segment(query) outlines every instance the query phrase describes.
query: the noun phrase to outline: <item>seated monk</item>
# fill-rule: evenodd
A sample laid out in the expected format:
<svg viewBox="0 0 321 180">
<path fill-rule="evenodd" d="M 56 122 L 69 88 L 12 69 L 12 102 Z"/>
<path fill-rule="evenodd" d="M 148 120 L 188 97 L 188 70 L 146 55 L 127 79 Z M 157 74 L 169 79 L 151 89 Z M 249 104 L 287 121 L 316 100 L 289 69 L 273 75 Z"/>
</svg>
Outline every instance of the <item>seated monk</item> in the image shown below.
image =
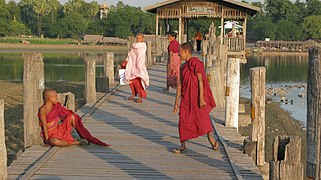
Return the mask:
<svg viewBox="0 0 321 180">
<path fill-rule="evenodd" d="M 59 146 L 62 147 L 72 145 L 81 145 L 88 144 L 88 142 L 99 145 L 104 146 L 109 146 L 109 145 L 92 136 L 89 132 L 84 126 L 82 122 L 80 117 L 72 111 L 65 108 L 61 103 L 57 102 L 57 91 L 50 89 L 46 89 L 43 94 L 44 104 L 40 107 L 39 111 L 38 116 L 40 120 L 40 125 L 42 128 L 42 137 L 44 140 L 45 145 Z M 74 139 L 71 134 L 74 127 L 82 139 L 79 141 Z M 62 123 L 59 122 L 62 121 Z"/>
</svg>

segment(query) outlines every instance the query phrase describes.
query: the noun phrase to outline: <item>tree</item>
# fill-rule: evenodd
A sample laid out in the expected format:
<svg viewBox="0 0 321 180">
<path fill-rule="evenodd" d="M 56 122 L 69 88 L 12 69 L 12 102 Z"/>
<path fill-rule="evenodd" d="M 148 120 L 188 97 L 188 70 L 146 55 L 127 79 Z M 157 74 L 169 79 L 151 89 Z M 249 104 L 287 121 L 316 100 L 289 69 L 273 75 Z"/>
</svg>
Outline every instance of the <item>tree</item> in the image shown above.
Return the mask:
<svg viewBox="0 0 321 180">
<path fill-rule="evenodd" d="M 319 0 L 306 0 L 306 6 L 307 12 L 307 16 L 316 15 L 321 15 L 321 1 Z"/>
<path fill-rule="evenodd" d="M 268 2 L 267 0 L 266 8 L 267 16 L 269 16 L 273 19 L 271 20 L 276 23 L 277 22 L 280 20 L 287 20 L 295 22 L 298 18 L 298 14 L 300 13 L 298 7 L 293 4 L 290 0 L 269 0 Z"/>
<path fill-rule="evenodd" d="M 33 1 L 31 0 L 21 0 L 19 4 L 19 5 L 21 12 L 21 19 L 24 24 L 30 29 L 33 34 L 37 33 L 37 16 L 35 12 L 33 10 Z"/>
<path fill-rule="evenodd" d="M 287 20 L 279 20 L 277 24 L 276 39 L 283 40 L 291 41 L 293 40 L 297 40 L 301 39 L 302 34 L 302 30 L 303 31 L 301 26 L 299 26 L 292 22 Z"/>
<path fill-rule="evenodd" d="M 16 21 L 21 21 L 20 10 L 19 6 L 13 1 L 11 1 L 7 4 L 7 8 L 9 13 L 9 19 Z"/>
<path fill-rule="evenodd" d="M 317 15 L 312 15 L 314 16 L 309 16 L 304 18 L 303 29 L 308 35 L 309 38 L 316 39 L 321 39 L 321 15 L 315 16 Z"/>
<path fill-rule="evenodd" d="M 49 14 L 50 10 L 50 4 L 45 0 L 33 0 L 33 11 L 37 14 L 38 24 L 38 34 L 39 38 L 41 36 L 42 24 L 42 17 L 45 15 Z"/>
</svg>

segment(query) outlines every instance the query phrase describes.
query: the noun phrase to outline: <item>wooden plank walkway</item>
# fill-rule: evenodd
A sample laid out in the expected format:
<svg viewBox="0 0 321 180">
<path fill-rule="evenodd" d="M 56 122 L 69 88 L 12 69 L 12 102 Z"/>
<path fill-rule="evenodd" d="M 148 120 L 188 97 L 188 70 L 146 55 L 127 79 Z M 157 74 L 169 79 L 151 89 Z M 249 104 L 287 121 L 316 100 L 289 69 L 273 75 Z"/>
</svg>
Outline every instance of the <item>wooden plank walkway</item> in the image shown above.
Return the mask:
<svg viewBox="0 0 321 180">
<path fill-rule="evenodd" d="M 187 142 L 188 150 L 183 154 L 174 154 L 170 151 L 179 146 L 178 129 L 177 130 L 178 116 L 172 112 L 175 93 L 173 89 L 168 93 L 162 93 L 161 89 L 165 84 L 165 64 L 161 63 L 148 69 L 152 86 L 147 91 L 148 97 L 141 105 L 126 99 L 130 94 L 129 86 L 120 86 L 111 95 L 102 97 L 92 110 L 88 105 L 82 108 L 79 114 L 87 113 L 85 125 L 93 135 L 113 146 L 107 148 L 96 145 L 46 148 L 37 146 L 28 149 L 15 161 L 11 164 L 8 170 L 8 179 L 133 179 L 238 179 L 262 179 L 258 169 L 252 160 L 240 150 L 242 139 L 235 129 L 226 128 L 220 124 L 224 119 L 224 111 L 216 109 L 213 113 L 216 122 L 215 127 L 218 131 L 219 136 L 214 136 L 221 141 L 221 148 L 218 152 L 211 149 L 206 137 L 201 137 Z"/>
</svg>

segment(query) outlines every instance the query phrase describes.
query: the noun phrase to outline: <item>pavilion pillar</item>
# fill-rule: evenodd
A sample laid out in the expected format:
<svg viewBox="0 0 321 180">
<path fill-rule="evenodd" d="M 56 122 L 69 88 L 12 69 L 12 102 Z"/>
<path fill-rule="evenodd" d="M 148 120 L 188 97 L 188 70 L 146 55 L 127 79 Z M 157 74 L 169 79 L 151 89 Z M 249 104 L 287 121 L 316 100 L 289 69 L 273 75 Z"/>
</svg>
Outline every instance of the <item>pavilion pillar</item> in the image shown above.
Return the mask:
<svg viewBox="0 0 321 180">
<path fill-rule="evenodd" d="M 159 33 L 158 29 L 159 31 L 159 17 L 157 13 L 156 18 L 156 32 L 155 30 L 156 34 L 157 36 Z"/>
<path fill-rule="evenodd" d="M 222 8 L 221 24 L 221 32 L 220 41 L 220 45 L 224 44 L 223 43 L 224 33 L 224 8 Z"/>
<path fill-rule="evenodd" d="M 243 22 L 243 39 L 244 37 L 243 41 L 244 39 L 243 45 L 243 49 L 242 49 L 244 53 L 244 55 L 243 55 L 245 58 L 246 41 L 246 34 L 247 30 L 246 32 L 247 26 L 246 28 L 247 20 L 247 13 L 246 16 Z"/>
<path fill-rule="evenodd" d="M 178 37 L 179 35 L 178 40 L 181 45 L 182 41 L 182 19 L 184 18 L 180 17 L 179 18 L 179 32 Z"/>
</svg>

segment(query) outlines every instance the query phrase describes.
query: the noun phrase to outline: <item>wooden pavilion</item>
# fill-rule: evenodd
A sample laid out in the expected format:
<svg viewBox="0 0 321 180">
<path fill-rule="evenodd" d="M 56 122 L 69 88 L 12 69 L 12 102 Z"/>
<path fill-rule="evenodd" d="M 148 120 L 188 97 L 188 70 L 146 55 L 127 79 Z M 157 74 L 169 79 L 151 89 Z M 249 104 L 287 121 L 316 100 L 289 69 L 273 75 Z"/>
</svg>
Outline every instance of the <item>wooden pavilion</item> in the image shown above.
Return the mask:
<svg viewBox="0 0 321 180">
<path fill-rule="evenodd" d="M 186 33 L 188 29 L 187 25 L 189 19 L 194 18 L 204 17 L 209 18 L 220 18 L 221 22 L 221 26 L 224 25 L 225 20 L 235 20 L 243 22 L 242 28 L 243 36 L 241 41 L 242 45 L 241 51 L 245 51 L 246 35 L 246 24 L 248 15 L 252 16 L 256 14 L 261 9 L 249 4 L 240 2 L 233 0 L 168 0 L 143 8 L 147 11 L 156 14 L 156 35 L 162 35 L 162 26 L 161 22 L 165 19 L 178 19 L 179 23 L 178 34 L 178 39 L 180 43 L 187 41 L 185 33 Z M 223 44 L 224 33 L 224 28 L 221 28 L 220 43 Z"/>
</svg>

